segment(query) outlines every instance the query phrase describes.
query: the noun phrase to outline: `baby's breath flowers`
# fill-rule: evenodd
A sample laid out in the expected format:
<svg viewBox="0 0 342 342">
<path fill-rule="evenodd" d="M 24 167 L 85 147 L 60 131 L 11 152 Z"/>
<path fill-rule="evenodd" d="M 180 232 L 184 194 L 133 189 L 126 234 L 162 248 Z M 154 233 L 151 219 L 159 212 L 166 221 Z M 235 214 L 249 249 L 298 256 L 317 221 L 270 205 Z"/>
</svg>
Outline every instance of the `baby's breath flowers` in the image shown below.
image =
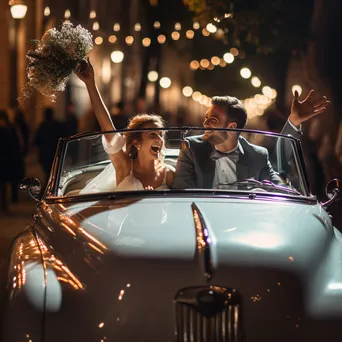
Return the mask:
<svg viewBox="0 0 342 342">
<path fill-rule="evenodd" d="M 41 40 L 33 40 L 34 48 L 28 51 L 26 56 L 29 60 L 27 71 L 27 76 L 29 80 L 22 93 L 22 98 L 29 98 L 35 89 L 51 99 L 51 101 L 55 101 L 58 93 L 64 90 L 67 82 L 73 70 L 76 68 L 77 64 L 83 61 L 88 53 L 92 50 L 93 45 L 91 33 L 80 25 L 76 26 L 69 22 L 64 22 L 59 32 L 55 27 L 45 32 Z"/>
</svg>

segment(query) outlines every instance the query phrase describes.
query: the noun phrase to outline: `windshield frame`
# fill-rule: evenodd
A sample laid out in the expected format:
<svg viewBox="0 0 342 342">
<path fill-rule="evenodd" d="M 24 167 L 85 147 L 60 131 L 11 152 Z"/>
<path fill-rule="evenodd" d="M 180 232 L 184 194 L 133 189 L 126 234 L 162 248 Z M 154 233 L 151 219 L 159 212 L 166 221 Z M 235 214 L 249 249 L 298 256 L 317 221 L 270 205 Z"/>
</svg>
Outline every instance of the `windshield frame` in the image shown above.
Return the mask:
<svg viewBox="0 0 342 342">
<path fill-rule="evenodd" d="M 204 127 L 198 127 L 187 126 L 183 127 L 148 128 L 136 129 L 120 129 L 108 131 L 99 131 L 95 132 L 81 133 L 65 138 L 60 138 L 58 144 L 51 172 L 43 198 L 52 200 L 59 199 L 65 199 L 65 196 L 58 196 L 58 191 L 59 181 L 62 174 L 62 169 L 66 154 L 66 147 L 69 142 L 90 137 L 95 138 L 100 135 L 118 133 L 153 131 L 167 131 L 165 132 L 175 131 L 184 132 L 181 135 L 181 139 L 186 138 L 189 131 L 198 131 L 197 135 L 201 135 L 204 130 Z M 316 200 L 316 197 L 310 193 L 307 173 L 300 139 L 298 139 L 289 134 L 284 134 L 252 129 L 217 128 L 206 128 L 205 131 L 220 131 L 259 134 L 266 136 L 270 136 L 284 138 L 292 141 L 293 154 L 297 169 L 299 174 L 298 175 L 303 189 L 305 193 L 300 196 L 303 198 Z M 216 192 L 211 189 L 187 189 L 187 192 L 196 193 L 198 192 L 212 194 Z M 91 198 L 101 198 L 110 196 L 111 192 L 107 193 L 102 193 L 92 194 Z M 159 192 L 164 193 L 176 193 L 180 191 L 176 189 L 170 189 L 166 191 L 154 190 L 155 193 Z M 79 199 L 84 197 L 89 198 L 89 195 L 79 195 L 71 198 L 75 198 Z M 141 196 L 145 196 L 149 193 L 145 190 L 144 192 L 140 192 Z M 136 191 L 125 191 L 126 194 L 132 193 L 136 193 Z M 283 196 L 283 194 L 277 193 L 276 196 Z M 223 190 L 227 192 L 233 190 Z M 241 189 L 238 193 L 242 193 Z"/>
</svg>

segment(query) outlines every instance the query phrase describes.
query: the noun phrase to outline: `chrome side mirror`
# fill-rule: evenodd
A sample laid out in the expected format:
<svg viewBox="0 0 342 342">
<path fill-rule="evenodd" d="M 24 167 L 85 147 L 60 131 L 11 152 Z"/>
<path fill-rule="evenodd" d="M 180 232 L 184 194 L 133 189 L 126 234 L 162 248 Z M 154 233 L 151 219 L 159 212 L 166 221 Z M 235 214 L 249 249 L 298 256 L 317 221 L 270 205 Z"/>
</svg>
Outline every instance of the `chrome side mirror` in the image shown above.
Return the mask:
<svg viewBox="0 0 342 342">
<path fill-rule="evenodd" d="M 336 201 L 340 200 L 342 197 L 342 181 L 339 179 L 334 179 L 330 181 L 329 181 L 325 189 L 326 195 L 329 199 L 329 200 L 323 203 L 321 203 L 325 210 L 329 205 L 330 205 Z"/>
<path fill-rule="evenodd" d="M 39 195 L 41 194 L 41 190 L 42 190 L 40 181 L 36 178 L 24 178 L 21 183 L 20 186 L 20 190 L 27 191 L 32 198 L 37 201 L 39 201 Z"/>
</svg>

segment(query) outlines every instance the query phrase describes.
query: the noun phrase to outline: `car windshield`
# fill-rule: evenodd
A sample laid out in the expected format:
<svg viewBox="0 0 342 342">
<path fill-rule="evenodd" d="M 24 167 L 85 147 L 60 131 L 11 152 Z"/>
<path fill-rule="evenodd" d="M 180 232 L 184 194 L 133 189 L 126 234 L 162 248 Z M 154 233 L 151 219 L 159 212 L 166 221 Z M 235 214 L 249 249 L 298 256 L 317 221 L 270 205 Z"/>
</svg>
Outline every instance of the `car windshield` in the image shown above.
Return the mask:
<svg viewBox="0 0 342 342">
<path fill-rule="evenodd" d="M 110 133 L 85 134 L 63 141 L 61 152 L 60 165 L 56 172 L 56 186 L 54 195 L 65 197 L 115 193 L 131 191 L 151 192 L 151 190 L 175 192 L 184 191 L 208 191 L 214 194 L 233 192 L 301 196 L 309 196 L 305 176 L 305 171 L 301 156 L 300 146 L 294 138 L 277 134 L 247 130 L 212 129 L 204 131 L 199 129 L 185 129 L 146 130 L 122 131 Z M 154 174 L 150 172 L 141 173 L 140 164 L 141 159 L 157 170 Z"/>
</svg>

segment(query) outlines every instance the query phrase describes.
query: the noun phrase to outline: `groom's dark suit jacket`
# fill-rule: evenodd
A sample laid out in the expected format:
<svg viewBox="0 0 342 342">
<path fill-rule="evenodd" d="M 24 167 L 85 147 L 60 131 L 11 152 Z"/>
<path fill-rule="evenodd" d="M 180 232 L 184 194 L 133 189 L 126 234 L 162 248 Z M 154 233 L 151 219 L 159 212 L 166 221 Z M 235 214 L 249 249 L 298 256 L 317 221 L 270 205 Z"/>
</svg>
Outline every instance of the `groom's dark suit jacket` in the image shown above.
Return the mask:
<svg viewBox="0 0 342 342">
<path fill-rule="evenodd" d="M 175 176 L 172 187 L 176 189 L 191 188 L 212 188 L 215 171 L 215 161 L 211 157 L 213 150 L 213 145 L 207 142 L 202 140 L 202 136 L 187 137 L 189 144 L 189 148 L 180 151 L 177 163 Z M 239 158 L 236 164 L 236 172 L 237 180 L 241 180 L 253 177 L 257 180 L 269 180 L 276 183 L 282 182 L 277 173 L 274 171 L 270 162 L 267 149 L 250 143 L 244 138 L 239 136 Z M 300 134 L 292 128 L 288 121 L 283 128 L 281 134 L 290 134 L 298 139 Z M 282 144 L 283 155 L 290 156 L 292 152 L 290 144 Z"/>
</svg>

